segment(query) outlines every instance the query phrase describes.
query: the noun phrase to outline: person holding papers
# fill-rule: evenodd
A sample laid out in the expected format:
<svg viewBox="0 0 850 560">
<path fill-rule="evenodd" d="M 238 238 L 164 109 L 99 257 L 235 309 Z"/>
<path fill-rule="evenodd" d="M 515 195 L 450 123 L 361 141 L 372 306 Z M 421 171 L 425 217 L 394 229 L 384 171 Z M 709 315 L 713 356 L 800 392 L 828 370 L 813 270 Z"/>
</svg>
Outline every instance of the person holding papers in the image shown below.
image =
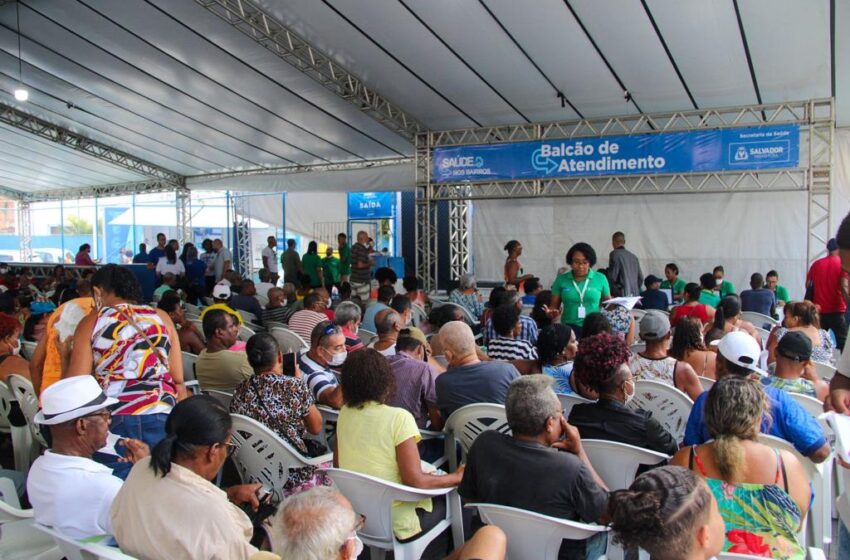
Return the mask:
<svg viewBox="0 0 850 560">
<path fill-rule="evenodd" d="M 608 281 L 605 275 L 591 269 L 597 262 L 595 250 L 587 243 L 581 242 L 572 246 L 566 254 L 566 262 L 572 269 L 557 277 L 552 286 L 552 306 L 546 311 L 553 317 L 559 313 L 563 303 L 563 310 L 561 316 L 561 322 L 570 326 L 580 339 L 581 331 L 585 318 L 591 313 L 600 311 L 600 302 L 610 299 L 611 293 Z"/>
</svg>

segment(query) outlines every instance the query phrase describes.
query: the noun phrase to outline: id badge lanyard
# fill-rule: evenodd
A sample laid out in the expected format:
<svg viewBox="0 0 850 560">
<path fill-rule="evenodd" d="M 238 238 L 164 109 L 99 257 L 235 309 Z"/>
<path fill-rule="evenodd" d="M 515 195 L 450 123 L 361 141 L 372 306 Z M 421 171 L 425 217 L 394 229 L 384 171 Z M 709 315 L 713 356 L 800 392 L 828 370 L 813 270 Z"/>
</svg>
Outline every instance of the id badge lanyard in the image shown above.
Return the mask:
<svg viewBox="0 0 850 560">
<path fill-rule="evenodd" d="M 582 319 L 586 318 L 586 309 L 584 305 L 584 299 L 589 283 L 589 277 L 585 278 L 584 285 L 583 289 L 579 289 L 578 285 L 573 278 L 572 282 L 574 287 L 578 293 L 580 300 L 580 304 L 577 310 L 577 318 Z"/>
</svg>

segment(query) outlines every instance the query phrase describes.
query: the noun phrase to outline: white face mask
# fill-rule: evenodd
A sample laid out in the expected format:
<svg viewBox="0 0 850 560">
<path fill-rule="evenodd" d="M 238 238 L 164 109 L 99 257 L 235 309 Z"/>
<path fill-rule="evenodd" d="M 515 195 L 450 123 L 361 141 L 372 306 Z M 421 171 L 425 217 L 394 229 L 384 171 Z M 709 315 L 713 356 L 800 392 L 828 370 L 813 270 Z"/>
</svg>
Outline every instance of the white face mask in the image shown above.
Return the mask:
<svg viewBox="0 0 850 560">
<path fill-rule="evenodd" d="M 356 560 L 364 550 L 364 544 L 356 533 L 351 537 L 348 538 L 355 541 L 355 548 L 354 553 L 351 557 L 351 560 Z"/>
<path fill-rule="evenodd" d="M 329 366 L 337 367 L 341 366 L 345 361 L 347 357 L 347 351 L 343 351 L 337 354 L 333 354 L 328 362 Z"/>
<path fill-rule="evenodd" d="M 19 339 L 15 339 L 15 346 L 11 346 L 11 351 L 12 355 L 19 355 L 21 350 L 21 343 Z"/>
<path fill-rule="evenodd" d="M 326 302 L 327 308 L 329 308 L 329 310 L 332 306 L 332 300 L 330 299 L 329 298 Z"/>
<path fill-rule="evenodd" d="M 631 394 L 626 393 L 625 396 L 625 403 L 623 404 L 627 405 L 634 399 L 636 392 L 634 381 L 635 380 L 631 379 L 625 382 L 632 385 L 632 390 Z M 625 388 L 624 391 L 625 393 Z"/>
<path fill-rule="evenodd" d="M 718 286 L 722 285 L 723 279 L 721 278 L 717 278 L 716 281 L 716 285 Z"/>
</svg>

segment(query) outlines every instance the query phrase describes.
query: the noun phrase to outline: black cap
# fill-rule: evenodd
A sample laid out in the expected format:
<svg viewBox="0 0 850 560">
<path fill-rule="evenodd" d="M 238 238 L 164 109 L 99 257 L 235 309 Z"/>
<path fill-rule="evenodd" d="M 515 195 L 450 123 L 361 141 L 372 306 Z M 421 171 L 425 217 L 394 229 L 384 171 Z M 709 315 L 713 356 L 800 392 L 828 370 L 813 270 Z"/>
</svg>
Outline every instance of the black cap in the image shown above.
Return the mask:
<svg viewBox="0 0 850 560">
<path fill-rule="evenodd" d="M 811 358 L 812 350 L 812 343 L 809 337 L 805 333 L 797 331 L 788 331 L 779 341 L 777 347 L 777 353 L 786 358 L 802 362 L 807 361 Z"/>
<path fill-rule="evenodd" d="M 827 249 L 830 253 L 831 252 L 838 250 L 838 244 L 836 238 L 832 238 L 828 240 L 827 245 Z"/>
<path fill-rule="evenodd" d="M 661 281 L 661 279 L 655 276 L 650 274 L 645 278 L 644 283 L 646 288 L 649 289 L 653 284 L 662 282 Z"/>
</svg>

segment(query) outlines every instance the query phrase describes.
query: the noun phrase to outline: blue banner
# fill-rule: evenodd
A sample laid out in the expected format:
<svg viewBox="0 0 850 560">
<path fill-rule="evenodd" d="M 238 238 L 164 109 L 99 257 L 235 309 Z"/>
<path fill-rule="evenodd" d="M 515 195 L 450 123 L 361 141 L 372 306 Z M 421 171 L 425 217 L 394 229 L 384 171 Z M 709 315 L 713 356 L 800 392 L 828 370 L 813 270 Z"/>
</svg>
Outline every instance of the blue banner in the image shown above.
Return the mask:
<svg viewBox="0 0 850 560">
<path fill-rule="evenodd" d="M 350 192 L 348 195 L 348 219 L 378 218 L 393 218 L 395 214 L 396 192 Z"/>
<path fill-rule="evenodd" d="M 112 221 L 116 219 L 127 211 L 129 207 L 106 207 L 104 210 L 104 220 L 105 258 L 103 259 L 106 263 L 125 264 L 131 262 L 135 252 L 132 240 L 131 229 L 131 225 L 121 225 L 113 224 Z"/>
<path fill-rule="evenodd" d="M 799 125 L 775 125 L 771 126 L 616 136 L 455 147 L 433 149 L 433 181 L 440 182 L 482 181 L 584 176 L 650 174 L 750 170 L 768 168 L 793 168 L 799 165 Z"/>
</svg>

